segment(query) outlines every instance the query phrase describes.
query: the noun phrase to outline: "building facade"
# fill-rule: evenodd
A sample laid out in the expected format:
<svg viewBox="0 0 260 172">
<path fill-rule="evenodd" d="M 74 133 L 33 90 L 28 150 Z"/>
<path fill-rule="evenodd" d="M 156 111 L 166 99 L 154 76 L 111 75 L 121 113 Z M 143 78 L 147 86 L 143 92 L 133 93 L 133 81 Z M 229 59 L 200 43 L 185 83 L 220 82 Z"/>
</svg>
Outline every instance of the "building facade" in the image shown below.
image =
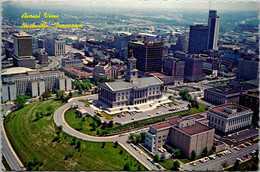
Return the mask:
<svg viewBox="0 0 260 172">
<path fill-rule="evenodd" d="M 201 58 L 193 57 L 190 57 L 182 59 L 185 60 L 185 64 L 184 79 L 186 81 L 191 81 L 191 82 L 195 81 L 199 81 L 203 79 L 203 60 Z"/>
<path fill-rule="evenodd" d="M 247 92 L 243 92 L 240 94 L 239 105 L 241 105 L 251 109 L 253 112 L 253 121 L 252 123 L 258 126 L 259 124 L 258 125 L 259 119 L 259 91 L 245 91 Z"/>
<path fill-rule="evenodd" d="M 209 11 L 208 24 L 209 28 L 208 39 L 208 49 L 214 50 L 218 50 L 218 36 L 219 32 L 220 18 L 221 17 L 217 16 L 217 11 L 215 10 L 211 10 Z"/>
<path fill-rule="evenodd" d="M 233 86 L 229 85 L 225 86 L 221 86 L 212 88 L 205 89 L 204 94 L 204 99 L 208 102 L 217 105 L 232 103 L 238 104 L 239 102 L 240 97 L 240 93 L 244 91 L 253 89 L 253 90 L 257 89 L 257 87 L 250 84 L 238 84 L 237 86 Z"/>
<path fill-rule="evenodd" d="M 131 33 L 118 33 L 118 34 L 114 36 L 114 44 L 115 48 L 119 50 L 119 58 L 123 61 L 127 61 L 128 55 L 128 43 L 131 39 Z"/>
<path fill-rule="evenodd" d="M 149 130 L 146 134 L 146 145 L 149 150 L 154 153 L 157 153 L 159 148 L 162 148 L 165 144 L 173 146 L 179 148 L 186 157 L 190 158 L 193 150 L 195 151 L 197 155 L 200 155 L 206 147 L 210 150 L 212 149 L 214 138 L 214 129 L 204 124 L 205 118 L 204 116 L 198 114 L 187 117 L 177 117 L 167 118 L 166 121 L 150 126 Z"/>
<path fill-rule="evenodd" d="M 163 60 L 163 72 L 168 75 L 170 75 L 174 77 L 174 84 L 183 84 L 184 78 L 185 65 L 185 61 L 183 61 L 177 58 L 172 57 L 168 57 Z"/>
<path fill-rule="evenodd" d="M 250 127 L 250 126 L 252 122 L 253 113 L 254 112 L 249 109 L 239 105 L 235 104 L 224 104 L 226 105 L 221 105 L 213 108 L 209 110 L 207 114 L 207 118 L 209 121 L 209 126 L 213 127 L 214 128 L 218 131 L 224 134 L 228 134 L 231 133 Z"/>
<path fill-rule="evenodd" d="M 45 44 L 45 50 L 47 51 L 50 56 L 56 56 L 65 55 L 65 49 L 66 41 L 64 39 L 48 38 L 47 37 Z"/>
<path fill-rule="evenodd" d="M 39 60 L 40 65 L 41 64 L 48 63 L 48 53 L 46 51 L 40 50 L 42 51 L 37 51 L 35 54 L 36 60 Z"/>
<path fill-rule="evenodd" d="M 188 52 L 192 54 L 194 54 L 201 53 L 207 50 L 208 50 L 208 36 L 209 28 L 208 26 L 198 25 L 192 25 L 190 26 L 189 41 Z"/>
<path fill-rule="evenodd" d="M 139 42 L 130 41 L 128 45 L 128 50 L 133 50 L 133 54 L 136 59 L 137 59 L 137 63 L 136 65 L 138 70 L 146 72 L 161 72 L 162 65 L 163 49 L 163 43 L 155 43 L 147 41 Z M 127 57 L 131 57 L 130 53 Z"/>
<path fill-rule="evenodd" d="M 14 46 L 13 61 L 13 65 L 17 67 L 23 67 L 34 68 L 36 67 L 36 63 L 35 59 L 32 55 L 32 39 L 31 35 L 25 34 L 21 34 L 17 33 L 19 34 L 14 34 Z"/>
<path fill-rule="evenodd" d="M 238 65 L 238 70 L 237 77 L 240 79 L 249 80 L 253 80 L 258 78 L 258 68 L 259 62 L 255 60 L 250 60 L 240 59 Z"/>
<path fill-rule="evenodd" d="M 120 107 L 124 107 L 130 105 L 137 105 L 156 101 L 161 99 L 163 95 L 163 82 L 159 79 L 156 77 L 154 77 L 138 78 L 137 74 L 138 70 L 136 68 L 136 61 L 134 57 L 132 57 L 128 59 L 128 67 L 126 71 L 126 76 L 125 81 L 113 82 L 108 82 L 101 84 L 100 83 L 100 88 L 99 101 L 101 102 L 109 108 Z"/>
<path fill-rule="evenodd" d="M 62 65 L 61 63 L 62 67 L 68 67 L 83 66 L 84 65 L 82 60 L 80 59 L 62 59 Z"/>
<path fill-rule="evenodd" d="M 63 72 L 59 70 L 53 71 L 41 71 L 41 72 L 34 70 L 36 71 L 28 71 L 20 72 L 22 71 L 17 71 L 17 73 L 13 72 L 17 69 L 13 68 L 14 71 L 7 73 L 2 74 L 2 83 L 4 86 L 4 89 L 6 89 L 5 87 L 9 88 L 11 92 L 2 92 L 2 101 L 4 102 L 13 100 L 13 93 L 16 93 L 16 96 L 20 95 L 24 95 L 27 91 L 31 93 L 33 97 L 38 96 L 39 96 L 44 92 L 48 90 L 52 91 L 55 88 L 62 89 L 66 91 L 72 90 L 71 85 L 71 78 L 65 77 Z M 66 82 L 60 82 L 59 80 L 60 76 L 62 79 L 60 80 L 66 80 Z M 10 86 L 9 87 L 4 85 L 9 85 L 9 84 L 13 84 L 12 87 Z M 66 84 L 64 85 L 60 86 L 62 85 L 60 84 Z"/>
</svg>

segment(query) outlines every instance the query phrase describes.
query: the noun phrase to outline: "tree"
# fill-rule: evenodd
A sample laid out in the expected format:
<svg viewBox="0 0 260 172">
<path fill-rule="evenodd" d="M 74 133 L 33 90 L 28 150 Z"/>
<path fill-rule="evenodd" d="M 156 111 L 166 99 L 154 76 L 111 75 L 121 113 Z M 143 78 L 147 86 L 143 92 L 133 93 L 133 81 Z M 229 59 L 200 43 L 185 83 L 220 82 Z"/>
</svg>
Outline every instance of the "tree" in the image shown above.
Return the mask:
<svg viewBox="0 0 260 172">
<path fill-rule="evenodd" d="M 226 168 L 228 164 L 227 163 L 229 162 L 226 161 L 221 164 L 223 168 Z"/>
<path fill-rule="evenodd" d="M 104 143 L 103 141 L 101 149 L 102 148 L 106 147 L 105 146 L 105 141 Z"/>
<path fill-rule="evenodd" d="M 188 104 L 187 106 L 190 111 L 191 108 L 191 104 Z"/>
<path fill-rule="evenodd" d="M 131 162 L 127 162 L 124 166 L 123 170 L 127 171 L 131 171 L 132 167 L 132 166 Z"/>
<path fill-rule="evenodd" d="M 196 100 L 194 103 L 194 107 L 197 109 L 199 109 L 199 104 Z"/>
<path fill-rule="evenodd" d="M 92 130 L 95 131 L 97 127 L 97 123 L 94 121 L 89 125 L 92 126 Z"/>
<path fill-rule="evenodd" d="M 114 143 L 114 148 L 117 148 L 119 144 L 118 143 L 116 140 Z"/>
<path fill-rule="evenodd" d="M 58 90 L 56 94 L 56 96 L 58 99 L 62 99 L 66 94 L 64 90 Z"/>
<path fill-rule="evenodd" d="M 37 156 L 35 157 L 34 158 L 34 164 L 35 166 L 39 164 L 41 163 L 39 162 L 41 162 L 39 157 Z"/>
<path fill-rule="evenodd" d="M 177 160 L 175 160 L 173 164 L 173 170 L 176 171 L 178 170 L 180 166 L 180 162 Z"/>
<path fill-rule="evenodd" d="M 113 126 L 113 121 L 111 121 L 113 120 L 109 121 L 108 126 L 110 128 L 114 127 Z"/>
<path fill-rule="evenodd" d="M 96 120 L 97 126 L 100 126 L 102 122 L 101 121 L 100 119 L 96 114 L 93 118 L 95 122 Z"/>
<path fill-rule="evenodd" d="M 173 154 L 174 152 L 174 154 L 178 159 L 181 155 L 181 150 L 179 149 L 174 149 Z"/>
<path fill-rule="evenodd" d="M 240 167 L 239 163 L 239 159 L 238 161 L 237 159 L 234 165 L 234 169 L 235 171 L 239 170 L 239 165 Z"/>
<path fill-rule="evenodd" d="M 51 97 L 51 92 L 49 91 L 45 91 L 42 95 L 43 99 L 45 99 Z"/>
<path fill-rule="evenodd" d="M 209 151 L 207 147 L 205 147 L 202 153 L 203 156 L 208 156 L 209 155 Z"/>
<path fill-rule="evenodd" d="M 23 108 L 25 106 L 26 100 L 24 96 L 21 95 L 16 97 L 18 98 L 14 101 L 16 106 L 19 108 L 17 109 Z"/>
<path fill-rule="evenodd" d="M 80 149 L 81 145 L 81 141 L 79 139 L 76 143 L 76 144 L 75 148 L 78 149 Z"/>
<path fill-rule="evenodd" d="M 36 112 L 36 114 L 35 115 L 37 120 L 39 120 L 42 116 L 42 112 Z"/>
<path fill-rule="evenodd" d="M 102 127 L 100 127 L 104 130 L 108 125 L 106 121 L 104 121 Z"/>
<path fill-rule="evenodd" d="M 191 158 L 193 161 L 196 157 L 196 152 L 193 150 L 192 150 L 191 154 Z"/>
<path fill-rule="evenodd" d="M 154 162 L 159 162 L 160 158 L 158 154 L 156 154 L 154 158 Z"/>
<path fill-rule="evenodd" d="M 72 92 L 69 92 L 69 97 L 72 98 L 73 94 Z"/>
</svg>

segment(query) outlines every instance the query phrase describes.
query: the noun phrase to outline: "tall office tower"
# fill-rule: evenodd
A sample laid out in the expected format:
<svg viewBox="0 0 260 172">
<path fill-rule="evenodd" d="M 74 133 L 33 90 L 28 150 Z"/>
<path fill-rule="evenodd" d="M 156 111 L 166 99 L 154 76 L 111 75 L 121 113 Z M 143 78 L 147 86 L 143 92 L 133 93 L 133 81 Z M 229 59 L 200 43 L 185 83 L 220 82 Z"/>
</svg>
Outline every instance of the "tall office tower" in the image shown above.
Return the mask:
<svg viewBox="0 0 260 172">
<path fill-rule="evenodd" d="M 198 25 L 191 25 L 190 28 L 189 39 L 189 43 L 188 52 L 192 54 L 200 53 L 204 51 L 208 50 L 208 34 L 209 28 L 208 26 Z"/>
<path fill-rule="evenodd" d="M 35 68 L 36 66 L 35 56 L 34 58 L 32 55 L 32 36 L 24 33 L 22 34 L 14 34 L 14 45 L 13 62 L 14 66 L 18 67 L 22 67 Z"/>
<path fill-rule="evenodd" d="M 129 33 L 121 33 L 114 36 L 114 45 L 116 49 L 119 49 L 119 56 L 121 60 L 126 62 L 128 57 L 128 40 L 129 42 L 131 38 L 131 34 Z"/>
<path fill-rule="evenodd" d="M 137 60 L 137 69 L 144 72 L 161 72 L 162 63 L 163 49 L 163 43 L 155 43 L 147 41 L 142 42 L 138 42 L 130 41 L 128 45 L 128 49 L 131 50 L 133 50 L 133 55 Z M 128 57 L 132 56 L 129 53 Z"/>
<path fill-rule="evenodd" d="M 48 38 L 47 37 L 45 44 L 45 48 L 46 52 L 51 56 L 54 56 L 65 55 L 65 47 L 66 41 L 64 39 Z"/>
<path fill-rule="evenodd" d="M 208 49 L 217 50 L 218 50 L 218 45 L 217 47 L 218 42 L 219 26 L 220 22 L 220 18 L 221 17 L 217 16 L 217 11 L 215 10 L 210 10 L 209 13 L 208 24 L 209 28 L 208 39 Z"/>
<path fill-rule="evenodd" d="M 183 52 L 188 51 L 188 42 L 189 42 L 188 38 L 187 38 L 184 36 L 179 36 L 176 44 L 177 48 L 176 46 L 176 50 L 185 51 Z"/>
<path fill-rule="evenodd" d="M 258 66 L 259 62 L 255 60 L 248 60 L 240 59 L 238 65 L 238 69 L 237 78 L 239 79 L 250 80 L 257 79 L 258 77 Z"/>
</svg>

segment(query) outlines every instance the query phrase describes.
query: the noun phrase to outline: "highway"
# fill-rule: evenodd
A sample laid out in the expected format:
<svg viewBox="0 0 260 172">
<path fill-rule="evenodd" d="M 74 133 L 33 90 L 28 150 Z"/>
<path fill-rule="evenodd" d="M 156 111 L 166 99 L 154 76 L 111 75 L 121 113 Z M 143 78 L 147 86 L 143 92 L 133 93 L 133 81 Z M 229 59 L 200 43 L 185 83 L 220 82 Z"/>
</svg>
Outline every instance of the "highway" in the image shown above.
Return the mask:
<svg viewBox="0 0 260 172">
<path fill-rule="evenodd" d="M 2 120 L 2 129 L 1 133 L 2 137 L 1 136 L 2 151 L 1 149 L 2 153 L 2 154 L 5 158 L 11 169 L 15 171 L 20 171 L 25 170 L 25 169 L 19 159 L 16 155 L 9 142 L 7 139 L 8 139 L 5 133 L 3 124 L 3 118 Z"/>
<path fill-rule="evenodd" d="M 65 105 L 56 110 L 54 114 L 54 122 L 55 122 L 57 126 L 62 126 L 62 130 L 66 133 L 72 136 L 74 136 L 80 139 L 88 141 L 99 142 L 113 142 L 118 141 L 121 146 L 123 147 L 133 156 L 149 170 L 159 170 L 159 168 L 154 165 L 149 161 L 147 160 L 148 156 L 145 154 L 141 154 L 133 148 L 127 142 L 129 134 L 128 132 L 127 135 L 119 137 L 118 135 L 105 137 L 97 137 L 84 134 L 70 127 L 66 122 L 64 118 L 64 114 L 66 110 L 70 108 L 73 104 L 78 102 L 78 100 L 83 99 L 83 100 L 87 98 L 92 99 L 96 97 L 98 95 L 91 95 L 89 96 L 80 97 L 76 98 L 73 98 Z"/>
</svg>

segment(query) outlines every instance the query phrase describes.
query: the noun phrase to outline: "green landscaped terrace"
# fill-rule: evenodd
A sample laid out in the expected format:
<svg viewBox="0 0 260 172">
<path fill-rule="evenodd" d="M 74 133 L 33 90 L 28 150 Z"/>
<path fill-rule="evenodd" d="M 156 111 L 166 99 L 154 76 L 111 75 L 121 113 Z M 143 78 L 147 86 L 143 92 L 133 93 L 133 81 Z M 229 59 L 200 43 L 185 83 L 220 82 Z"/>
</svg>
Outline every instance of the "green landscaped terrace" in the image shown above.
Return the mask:
<svg viewBox="0 0 260 172">
<path fill-rule="evenodd" d="M 126 162 L 132 162 L 132 170 L 146 170 L 146 168 L 142 165 L 120 146 L 114 149 L 114 143 L 109 142 L 105 143 L 98 143 L 80 140 L 76 139 L 76 142 L 80 142 L 80 148 L 77 148 L 73 143 L 73 137 L 63 132 L 59 133 L 53 119 L 53 113 L 49 116 L 45 116 L 41 118 L 37 119 L 35 115 L 37 111 L 45 111 L 46 107 L 51 106 L 56 109 L 63 105 L 60 101 L 56 101 L 52 99 L 50 100 L 37 102 L 30 104 L 19 110 L 14 111 L 5 118 L 4 125 L 9 140 L 18 156 L 27 169 L 30 167 L 34 170 L 59 171 L 69 170 L 70 171 L 77 171 L 81 170 L 88 171 L 118 171 L 123 169 Z M 40 163 L 31 167 L 35 159 L 40 160 Z"/>
</svg>

